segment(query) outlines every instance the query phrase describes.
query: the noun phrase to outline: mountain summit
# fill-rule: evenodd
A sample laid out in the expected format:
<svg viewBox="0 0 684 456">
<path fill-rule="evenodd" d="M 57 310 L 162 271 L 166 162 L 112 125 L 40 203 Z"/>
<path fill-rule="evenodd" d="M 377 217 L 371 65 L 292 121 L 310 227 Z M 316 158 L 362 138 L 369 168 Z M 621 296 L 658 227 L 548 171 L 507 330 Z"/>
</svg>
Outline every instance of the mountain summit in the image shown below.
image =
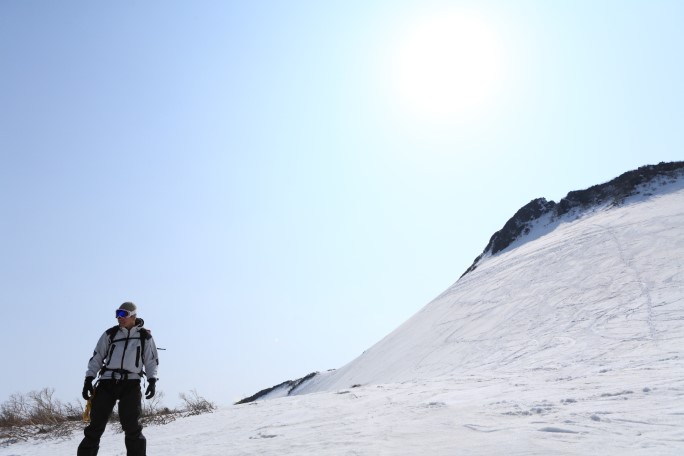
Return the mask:
<svg viewBox="0 0 684 456">
<path fill-rule="evenodd" d="M 684 175 L 684 162 L 674 162 L 666 163 L 662 162 L 657 165 L 647 165 L 631 171 L 626 172 L 609 182 L 593 186 L 585 190 L 571 191 L 558 203 L 541 198 L 535 199 L 518 210 L 514 216 L 506 222 L 502 229 L 493 234 L 483 252 L 466 271 L 464 275 L 476 268 L 479 262 L 484 256 L 496 254 L 512 245 L 515 241 L 529 234 L 533 226 L 545 218 L 550 222 L 557 220 L 567 214 L 585 212 L 593 208 L 609 206 L 616 207 L 624 203 L 627 198 L 643 192 L 647 194 L 654 191 L 664 183 L 671 182 Z"/>
<path fill-rule="evenodd" d="M 643 167 L 626 173 L 607 183 L 570 193 L 558 203 L 537 199 L 522 208 L 491 239 L 483 253 L 457 282 L 393 332 L 344 367 L 318 375 L 296 385 L 288 394 L 333 391 L 358 385 L 381 384 L 497 372 L 512 372 L 525 376 L 547 371 L 558 377 L 573 376 L 578 370 L 594 372 L 645 366 L 657 360 L 676 364 L 682 372 L 680 356 L 684 347 L 684 300 L 682 293 L 684 286 L 684 161 Z"/>
<path fill-rule="evenodd" d="M 481 255 L 453 285 L 389 335 L 342 368 L 281 383 L 238 402 L 245 403 L 261 399 L 320 392 L 332 392 L 360 386 L 453 379 L 497 374 L 522 378 L 542 375 L 570 379 L 577 378 L 578 373 L 607 373 L 635 368 L 653 372 L 684 372 L 684 364 L 679 356 L 684 349 L 684 268 L 684 161 L 639 167 L 608 182 L 570 193 L 558 203 L 539 197 L 523 207 L 494 234 Z"/>
</svg>

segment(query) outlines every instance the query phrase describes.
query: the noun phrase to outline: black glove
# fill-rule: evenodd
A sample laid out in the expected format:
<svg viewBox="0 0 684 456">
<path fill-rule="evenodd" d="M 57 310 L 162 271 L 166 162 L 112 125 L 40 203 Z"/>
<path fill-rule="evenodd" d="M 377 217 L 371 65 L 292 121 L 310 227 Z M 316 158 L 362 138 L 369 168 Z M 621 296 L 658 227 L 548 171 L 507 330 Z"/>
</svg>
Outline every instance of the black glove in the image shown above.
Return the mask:
<svg viewBox="0 0 684 456">
<path fill-rule="evenodd" d="M 157 379 L 155 378 L 151 378 L 149 379 L 148 380 L 148 385 L 145 394 L 146 399 L 150 399 L 155 395 L 156 389 L 156 383 Z"/>
<path fill-rule="evenodd" d="M 88 400 L 93 396 L 94 392 L 94 388 L 92 384 L 94 377 L 90 376 L 89 376 L 85 378 L 85 380 L 82 393 L 82 397 L 87 401 Z"/>
</svg>

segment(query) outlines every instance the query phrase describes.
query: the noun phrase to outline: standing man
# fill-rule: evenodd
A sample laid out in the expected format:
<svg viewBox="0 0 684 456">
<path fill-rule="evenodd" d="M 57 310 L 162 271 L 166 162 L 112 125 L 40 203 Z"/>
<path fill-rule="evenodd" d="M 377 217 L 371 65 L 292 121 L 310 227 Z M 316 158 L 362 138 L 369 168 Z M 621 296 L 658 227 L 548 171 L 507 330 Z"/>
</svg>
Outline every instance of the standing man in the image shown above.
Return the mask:
<svg viewBox="0 0 684 456">
<path fill-rule="evenodd" d="M 117 400 L 119 404 L 118 410 L 121 424 L 124 432 L 127 456 L 146 456 L 146 441 L 139 422 L 142 407 L 141 380 L 143 375 L 147 375 L 146 399 L 154 397 L 157 378 L 158 357 L 156 346 L 150 332 L 142 327 L 144 321 L 136 317 L 137 308 L 133 302 L 125 302 L 116 311 L 118 325 L 104 332 L 98 341 L 93 355 L 89 361 L 82 395 L 85 400 L 91 399 L 90 423 L 84 430 L 85 437 L 78 447 L 77 456 L 97 456 L 101 437 Z M 98 373 L 100 377 L 94 387 L 93 382 Z"/>
</svg>

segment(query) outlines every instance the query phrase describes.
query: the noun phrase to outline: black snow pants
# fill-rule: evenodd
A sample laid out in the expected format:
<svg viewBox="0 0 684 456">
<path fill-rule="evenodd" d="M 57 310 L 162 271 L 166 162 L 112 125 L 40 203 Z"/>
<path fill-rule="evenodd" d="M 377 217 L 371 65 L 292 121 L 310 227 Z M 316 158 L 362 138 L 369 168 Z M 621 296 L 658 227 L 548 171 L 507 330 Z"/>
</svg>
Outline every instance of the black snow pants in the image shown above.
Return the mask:
<svg viewBox="0 0 684 456">
<path fill-rule="evenodd" d="M 119 401 L 118 409 L 120 420 L 125 436 L 125 444 L 127 451 L 127 456 L 146 456 L 146 440 L 142 432 L 142 427 L 139 422 L 142 410 L 140 380 L 100 380 L 91 403 L 90 423 L 84 430 L 85 437 L 78 447 L 77 456 L 94 456 L 98 454 L 100 440 L 117 400 Z"/>
</svg>

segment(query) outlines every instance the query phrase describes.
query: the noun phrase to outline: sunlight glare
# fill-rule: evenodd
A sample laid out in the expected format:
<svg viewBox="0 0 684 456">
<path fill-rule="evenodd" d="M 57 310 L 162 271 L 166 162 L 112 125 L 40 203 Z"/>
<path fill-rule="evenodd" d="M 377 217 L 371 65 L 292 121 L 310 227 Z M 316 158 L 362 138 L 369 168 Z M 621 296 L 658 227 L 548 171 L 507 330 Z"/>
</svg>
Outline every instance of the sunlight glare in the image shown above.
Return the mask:
<svg viewBox="0 0 684 456">
<path fill-rule="evenodd" d="M 443 15 L 427 17 L 418 21 L 405 33 L 396 49 L 392 64 L 393 90 L 400 104 L 410 111 L 422 117 L 439 120 L 476 115 L 487 107 L 494 97 L 503 72 L 500 40 L 494 30 L 477 15 L 460 12 L 451 12 Z"/>
</svg>

